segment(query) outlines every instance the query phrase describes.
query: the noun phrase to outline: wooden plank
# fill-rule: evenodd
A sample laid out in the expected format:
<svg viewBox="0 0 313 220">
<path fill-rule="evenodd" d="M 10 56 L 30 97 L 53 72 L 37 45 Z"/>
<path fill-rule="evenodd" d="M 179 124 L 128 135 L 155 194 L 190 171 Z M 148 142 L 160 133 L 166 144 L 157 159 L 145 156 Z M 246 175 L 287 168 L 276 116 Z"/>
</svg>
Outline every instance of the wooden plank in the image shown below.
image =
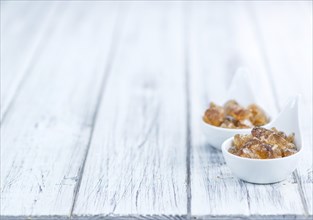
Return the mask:
<svg viewBox="0 0 313 220">
<path fill-rule="evenodd" d="M 234 44 L 228 36 L 232 34 L 230 28 L 229 21 L 225 19 L 226 12 L 223 4 L 212 4 L 202 2 L 187 7 L 191 8 L 189 21 L 189 31 L 190 35 L 189 54 L 190 63 L 189 68 L 190 85 L 191 115 L 192 150 L 191 169 L 191 191 L 192 195 L 191 206 L 191 215 L 198 217 L 202 216 L 235 215 L 248 215 L 248 208 L 247 193 L 243 184 L 232 176 L 229 170 L 224 163 L 221 153 L 213 149 L 206 143 L 206 139 L 202 132 L 200 124 L 202 114 L 210 99 L 211 100 L 217 99 L 221 93 L 225 94 L 226 82 L 230 71 L 235 71 L 234 67 L 227 66 L 227 60 L 222 59 L 224 53 L 236 52 Z M 230 61 L 233 57 L 227 57 Z M 218 25 L 215 21 L 219 21 Z"/>
<path fill-rule="evenodd" d="M 8 109 L 10 104 L 24 79 L 29 71 L 29 67 L 36 61 L 40 50 L 44 47 L 44 39 L 48 39 L 48 29 L 51 28 L 51 19 L 56 8 L 54 2 L 26 2 L 15 1 L 11 2 L 2 2 L 1 13 L 1 121 Z"/>
<path fill-rule="evenodd" d="M 88 218 L 92 216 L 111 218 L 161 218 L 183 218 L 187 213 L 186 174 L 186 110 L 184 64 L 184 51 L 182 13 L 181 3 L 149 2 L 135 2 L 130 9 L 117 53 L 100 106 L 83 176 L 74 210 L 74 218 Z"/>
<path fill-rule="evenodd" d="M 298 185 L 292 177 L 285 181 L 277 184 L 265 185 L 248 184 L 234 177 L 226 165 L 220 152 L 211 148 L 207 143 L 200 126 L 202 114 L 210 101 L 217 101 L 225 96 L 228 87 L 233 74 L 237 68 L 242 66 L 249 67 L 251 71 L 250 76 L 254 88 L 262 88 L 262 96 L 257 89 L 254 94 L 258 94 L 256 101 L 262 106 L 266 106 L 266 110 L 271 114 L 275 114 L 277 110 L 271 87 L 267 75 L 267 69 L 254 31 L 254 26 L 243 3 L 217 2 L 196 2 L 191 7 L 191 11 L 189 28 L 190 38 L 190 51 L 189 55 L 190 61 L 190 78 L 192 134 L 191 187 L 192 196 L 191 209 L 191 214 L 196 217 L 202 217 L 209 218 L 213 217 L 222 218 L 244 217 L 255 218 L 265 217 L 269 218 L 287 216 L 303 215 L 304 211 L 298 189 Z"/>
<path fill-rule="evenodd" d="M 296 179 L 300 182 L 300 186 L 299 190 L 303 198 L 303 203 L 306 210 L 306 214 L 313 215 L 313 208 L 312 197 L 313 193 L 312 186 L 313 183 L 312 172 L 312 87 L 312 2 L 287 2 L 271 4 L 261 3 L 255 3 L 252 8 L 255 16 L 256 22 L 260 30 L 260 40 L 263 41 L 264 49 L 267 55 L 269 65 L 271 69 L 271 79 L 275 84 L 278 103 L 281 108 L 288 97 L 297 94 L 302 94 L 302 106 L 300 115 L 301 119 L 301 128 L 303 133 L 305 156 L 301 162 L 298 170 L 295 174 Z M 280 11 L 280 16 L 277 16 L 277 11 Z"/>
<path fill-rule="evenodd" d="M 59 2 L 60 6 L 58 12 L 53 19 L 55 28 L 50 34 L 50 38 L 45 42 L 47 45 L 31 68 L 31 73 L 23 86 L 23 90 L 16 97 L 1 126 L 1 218 L 58 218 L 70 216 L 76 187 L 81 170 L 93 124 L 93 117 L 104 74 L 105 65 L 108 58 L 117 10 L 115 3 L 105 2 L 90 3 L 86 2 Z"/>
</svg>

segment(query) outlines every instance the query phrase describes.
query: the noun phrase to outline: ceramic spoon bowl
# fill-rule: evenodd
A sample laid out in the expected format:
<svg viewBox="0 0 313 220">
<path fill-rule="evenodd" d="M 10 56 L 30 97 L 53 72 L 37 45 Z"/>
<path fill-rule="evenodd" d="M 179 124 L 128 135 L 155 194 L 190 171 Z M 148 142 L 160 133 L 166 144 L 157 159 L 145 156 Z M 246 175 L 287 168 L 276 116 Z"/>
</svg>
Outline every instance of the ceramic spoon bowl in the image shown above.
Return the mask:
<svg viewBox="0 0 313 220">
<path fill-rule="evenodd" d="M 268 128 L 275 127 L 279 130 L 285 132 L 286 134 L 295 133 L 295 143 L 297 147 L 298 152 L 292 155 L 283 158 L 269 159 L 253 159 L 240 157 L 232 154 L 227 151 L 232 146 L 233 137 L 226 140 L 222 145 L 222 150 L 226 163 L 233 173 L 237 177 L 248 182 L 263 184 L 273 183 L 281 181 L 285 179 L 295 170 L 300 159 L 303 151 L 302 139 L 300 130 L 299 121 L 298 111 L 299 105 L 299 96 L 290 99 L 287 104 L 279 114 L 276 119 L 264 127 Z"/>
<path fill-rule="evenodd" d="M 222 102 L 217 104 L 222 104 L 227 101 L 231 99 L 237 100 L 241 104 L 245 106 L 250 104 L 255 103 L 255 97 L 249 81 L 248 74 L 245 69 L 238 69 L 232 80 L 231 85 L 224 99 L 218 100 Z M 236 134 L 246 134 L 250 133 L 251 129 L 232 129 L 217 127 L 209 124 L 205 122 L 201 119 L 202 121 L 201 126 L 202 124 L 202 129 L 207 138 L 208 143 L 212 146 L 221 151 L 221 146 L 224 141 L 229 138 L 234 136 Z M 269 118 L 271 118 L 269 114 L 266 113 Z"/>
</svg>

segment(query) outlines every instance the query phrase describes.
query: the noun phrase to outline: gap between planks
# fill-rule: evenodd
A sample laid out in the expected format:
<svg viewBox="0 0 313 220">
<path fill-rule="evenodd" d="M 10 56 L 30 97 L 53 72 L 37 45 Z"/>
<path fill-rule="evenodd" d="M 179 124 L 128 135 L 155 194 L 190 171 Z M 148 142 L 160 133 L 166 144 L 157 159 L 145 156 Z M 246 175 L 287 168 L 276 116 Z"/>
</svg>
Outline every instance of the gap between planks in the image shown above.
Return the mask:
<svg viewBox="0 0 313 220">
<path fill-rule="evenodd" d="M 186 6 L 188 6 L 186 3 L 185 7 L 182 7 L 184 11 L 183 16 L 184 14 L 184 52 L 185 58 L 184 56 L 185 62 L 185 84 L 186 118 L 186 148 L 187 146 L 186 154 L 186 166 L 187 164 L 186 171 L 186 182 L 187 186 L 186 190 L 187 196 L 187 219 L 191 219 L 191 201 L 192 197 L 191 190 L 191 157 L 192 149 L 191 151 L 192 146 L 191 127 L 191 107 L 190 95 L 191 97 L 190 90 L 190 82 L 189 84 L 190 79 L 189 74 L 190 76 L 189 67 L 189 55 L 188 57 L 189 49 L 189 35 L 188 35 L 190 28 L 189 20 L 190 16 L 190 9 Z"/>
</svg>

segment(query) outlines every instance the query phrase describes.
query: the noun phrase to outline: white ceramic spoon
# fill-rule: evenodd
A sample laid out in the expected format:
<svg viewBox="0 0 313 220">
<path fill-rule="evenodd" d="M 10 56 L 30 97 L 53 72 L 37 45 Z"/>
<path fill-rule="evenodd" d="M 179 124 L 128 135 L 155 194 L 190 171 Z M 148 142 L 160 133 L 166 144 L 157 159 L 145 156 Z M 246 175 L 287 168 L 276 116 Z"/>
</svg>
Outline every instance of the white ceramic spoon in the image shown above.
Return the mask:
<svg viewBox="0 0 313 220">
<path fill-rule="evenodd" d="M 273 183 L 281 181 L 287 178 L 296 168 L 302 153 L 303 149 L 302 139 L 299 122 L 299 94 L 298 96 L 290 98 L 287 104 L 273 121 L 265 126 L 267 128 L 275 127 L 279 130 L 285 132 L 286 134 L 295 133 L 295 143 L 297 147 L 298 151 L 297 153 L 287 157 L 274 159 L 252 159 L 240 157 L 232 154 L 227 151 L 231 147 L 233 139 L 232 137 L 228 139 L 223 143 L 222 148 L 223 155 L 227 164 L 235 176 L 239 177 L 239 178 L 249 182 L 262 184 Z"/>
<path fill-rule="evenodd" d="M 227 93 L 224 97 L 219 97 L 219 100 L 213 100 L 218 104 L 223 105 L 227 101 L 231 99 L 238 101 L 241 105 L 246 106 L 253 103 L 256 103 L 254 94 L 249 81 L 248 74 L 247 70 L 240 68 L 236 72 L 231 82 L 230 87 Z M 206 123 L 202 119 L 202 128 L 207 138 L 209 144 L 217 149 L 221 150 L 221 146 L 224 141 L 229 138 L 234 136 L 236 134 L 245 134 L 250 133 L 251 129 L 233 129 L 217 127 Z"/>
</svg>

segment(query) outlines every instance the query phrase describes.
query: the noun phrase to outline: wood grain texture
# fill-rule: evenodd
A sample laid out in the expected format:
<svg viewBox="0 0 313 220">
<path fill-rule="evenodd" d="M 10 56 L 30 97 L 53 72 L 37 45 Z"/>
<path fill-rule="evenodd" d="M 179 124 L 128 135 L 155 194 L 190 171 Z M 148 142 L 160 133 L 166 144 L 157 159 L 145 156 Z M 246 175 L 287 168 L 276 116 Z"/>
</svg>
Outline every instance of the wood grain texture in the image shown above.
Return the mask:
<svg viewBox="0 0 313 220">
<path fill-rule="evenodd" d="M 79 192 L 74 211 L 75 218 L 95 216 L 110 218 L 122 218 L 123 216 L 141 219 L 158 218 L 183 218 L 187 213 L 186 176 L 186 113 L 184 63 L 182 10 L 179 3 L 152 2 L 148 4 L 141 2 L 135 2 L 130 9 L 120 38 L 120 42 L 102 99 L 87 159 Z"/>
<path fill-rule="evenodd" d="M 52 2 L 46 2 L 45 4 L 36 2 L 20 2 L 1 2 L 1 74 L 1 121 L 8 109 L 10 104 L 23 81 L 26 77 L 30 67 L 32 66 L 38 57 L 40 51 L 45 46 L 44 41 L 48 39 L 49 28 L 51 28 L 52 19 L 56 9 L 56 4 Z"/>
<path fill-rule="evenodd" d="M 93 122 L 93 117 L 97 101 L 97 97 L 100 91 L 100 83 L 104 75 L 104 71 L 112 37 L 116 15 L 116 5 L 112 3 L 100 3 L 96 5 L 91 5 L 87 3 L 60 2 L 58 13 L 54 17 L 54 29 L 45 43 L 47 47 L 40 54 L 28 74 L 28 79 L 24 84 L 21 92 L 16 97 L 1 126 L 1 218 L 25 218 L 38 216 L 56 218 L 69 217 L 73 201 L 75 188 L 87 147 Z"/>
<path fill-rule="evenodd" d="M 288 2 L 272 4 L 267 4 L 255 3 L 251 8 L 254 13 L 256 21 L 260 31 L 259 35 L 264 44 L 264 49 L 267 55 L 268 63 L 271 69 L 271 79 L 274 83 L 275 92 L 279 103 L 279 107 L 282 107 L 287 98 L 293 95 L 301 94 L 302 98 L 300 113 L 301 121 L 301 130 L 303 134 L 305 157 L 302 159 L 297 172 L 295 172 L 295 177 L 299 184 L 299 190 L 303 197 L 303 203 L 307 214 L 312 216 L 313 212 L 313 205 L 312 200 L 313 192 L 312 187 L 313 183 L 312 172 L 312 87 L 312 2 Z M 279 7 L 280 16 L 276 17 L 276 12 Z"/>
<path fill-rule="evenodd" d="M 248 216 L 263 217 L 284 216 L 292 218 L 296 216 L 304 216 L 305 212 L 298 189 L 298 185 L 292 177 L 282 183 L 267 185 L 256 185 L 243 182 L 234 177 L 225 163 L 220 152 L 213 149 L 208 145 L 200 127 L 201 117 L 209 102 L 223 99 L 228 87 L 232 75 L 239 66 L 248 66 L 252 72 L 250 76 L 254 88 L 262 88 L 262 94 L 256 90 L 257 102 L 262 106 L 266 106 L 267 111 L 274 115 L 277 110 L 269 78 L 267 73 L 268 69 L 264 60 L 264 55 L 257 38 L 253 21 L 250 17 L 246 4 L 234 3 L 218 3 L 214 2 L 206 3 L 195 3 L 191 8 L 190 47 L 190 65 L 192 112 L 192 139 L 193 147 L 191 165 L 191 191 L 192 195 L 191 212 L 193 216 L 221 217 L 230 216 L 244 217 Z"/>
</svg>

